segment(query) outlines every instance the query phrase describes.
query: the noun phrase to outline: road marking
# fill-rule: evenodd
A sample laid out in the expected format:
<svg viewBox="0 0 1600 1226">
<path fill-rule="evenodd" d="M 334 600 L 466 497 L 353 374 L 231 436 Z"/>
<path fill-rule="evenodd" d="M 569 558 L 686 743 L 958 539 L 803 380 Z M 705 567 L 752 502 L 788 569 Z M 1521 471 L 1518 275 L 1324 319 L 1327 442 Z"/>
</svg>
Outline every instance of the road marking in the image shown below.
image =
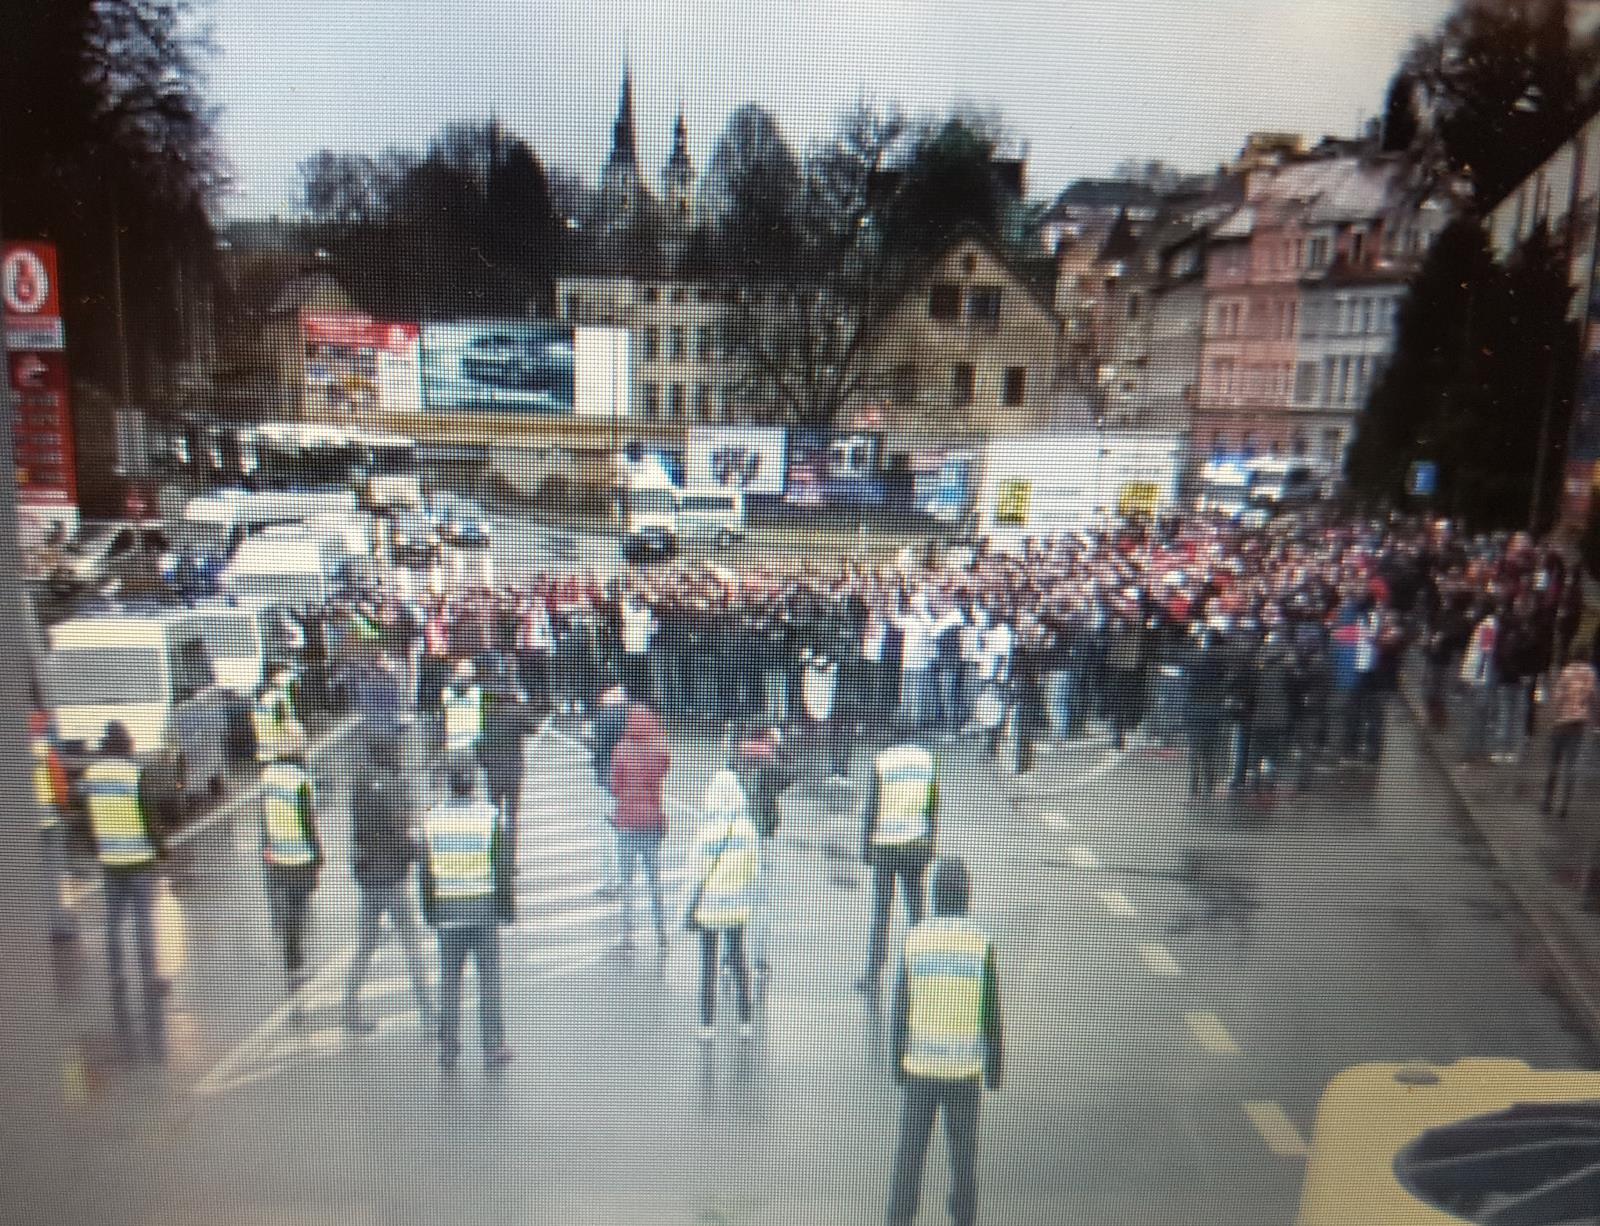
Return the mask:
<svg viewBox="0 0 1600 1226">
<path fill-rule="evenodd" d="M 1138 914 L 1132 903 L 1123 891 L 1116 889 L 1099 890 L 1097 896 L 1102 905 L 1111 913 L 1120 917 L 1132 919 L 1137 918 Z"/>
<path fill-rule="evenodd" d="M 1241 1050 L 1222 1022 L 1215 1014 L 1207 1012 L 1186 1012 L 1183 1018 L 1196 1041 L 1212 1053 L 1222 1055 L 1240 1055 Z"/>
<path fill-rule="evenodd" d="M 532 882 L 518 882 L 517 895 L 518 900 L 534 904 L 594 896 L 602 884 L 599 878 L 572 885 L 553 887 L 538 885 Z M 688 875 L 686 868 L 670 871 L 665 871 L 660 875 L 663 886 L 678 882 Z"/>
<path fill-rule="evenodd" d="M 1079 844 L 1070 846 L 1066 849 L 1068 857 L 1077 868 L 1085 870 L 1098 870 L 1101 866 L 1101 862 L 1093 850 L 1086 845 Z"/>
<path fill-rule="evenodd" d="M 1181 969 L 1170 952 L 1163 945 L 1156 943 L 1143 943 L 1138 946 L 1140 956 L 1147 967 L 1154 974 L 1170 977 L 1176 977 L 1182 974 Z"/>
<path fill-rule="evenodd" d="M 258 800 L 262 787 L 259 778 L 247 788 L 219 806 L 204 818 L 187 826 L 167 840 L 169 846 L 182 846 L 223 820 L 229 818 L 241 808 Z M 337 742 L 350 733 L 358 724 L 358 716 L 347 716 L 309 744 L 308 758 L 313 761 L 322 756 Z"/>
<path fill-rule="evenodd" d="M 1298 1158 L 1307 1156 L 1309 1149 L 1307 1142 L 1293 1122 L 1276 1102 L 1244 1102 L 1243 1109 L 1258 1133 L 1271 1152 L 1282 1157 Z"/>
<path fill-rule="evenodd" d="M 1053 813 L 1040 814 L 1040 819 L 1046 824 L 1056 829 L 1070 830 L 1075 828 L 1073 823 L 1063 814 Z"/>
</svg>

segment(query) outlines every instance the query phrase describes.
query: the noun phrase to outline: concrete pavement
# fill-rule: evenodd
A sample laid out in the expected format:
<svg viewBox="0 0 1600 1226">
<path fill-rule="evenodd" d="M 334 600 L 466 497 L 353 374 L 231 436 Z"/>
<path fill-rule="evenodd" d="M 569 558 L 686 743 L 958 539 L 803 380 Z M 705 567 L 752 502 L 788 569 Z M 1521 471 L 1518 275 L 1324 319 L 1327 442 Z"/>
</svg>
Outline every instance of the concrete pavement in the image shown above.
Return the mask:
<svg viewBox="0 0 1600 1226">
<path fill-rule="evenodd" d="M 609 955 L 616 905 L 596 900 L 599 801 L 579 750 L 551 729 L 530 746 L 517 925 L 505 935 L 509 1025 L 521 1059 L 500 1078 L 477 1072 L 472 986 L 468 984 L 463 1075 L 443 1083 L 416 1023 L 395 949 L 384 949 L 368 984 L 378 1034 L 351 1041 L 336 1028 L 338 987 L 355 932 L 342 803 L 330 788 L 330 865 L 316 903 L 312 1024 L 288 1026 L 244 813 L 192 840 L 174 871 L 174 903 L 185 933 L 174 989 L 175 1053 L 166 1071 L 90 1061 L 87 1113 L 144 1118 L 145 1161 L 133 1169 L 129 1204 L 167 1222 L 236 1221 L 827 1222 L 880 1220 L 898 1108 L 879 1015 L 848 988 L 863 959 L 870 892 L 853 862 L 858 842 L 850 793 L 808 782 L 790 794 L 780 848 L 778 969 L 751 1041 L 738 1040 L 727 1017 L 708 1049 L 693 1038 L 698 955 L 681 936 L 666 957 Z M 1012 1223 L 1281 1223 L 1293 1217 L 1316 1098 L 1334 1072 L 1364 1060 L 1515 1056 L 1541 1066 L 1593 1065 L 1596 1054 L 1545 979 L 1527 927 L 1466 830 L 1411 728 L 1397 721 L 1377 774 L 1324 775 L 1310 796 L 1270 808 L 1187 801 L 1182 761 L 1146 743 L 1119 754 L 1096 740 L 1048 750 L 1034 775 L 1017 781 L 967 747 L 944 751 L 942 843 L 974 864 L 977 914 L 997 935 L 1008 1041 L 1006 1086 L 985 1100 L 979 1172 L 981 1220 Z M 715 738 L 675 735 L 668 873 L 676 870 L 691 829 L 693 803 L 716 764 Z M 101 1038 L 105 1014 L 96 939 L 68 984 L 90 1052 Z M 933 1148 L 922 1221 L 943 1221 L 944 1157 Z"/>
</svg>

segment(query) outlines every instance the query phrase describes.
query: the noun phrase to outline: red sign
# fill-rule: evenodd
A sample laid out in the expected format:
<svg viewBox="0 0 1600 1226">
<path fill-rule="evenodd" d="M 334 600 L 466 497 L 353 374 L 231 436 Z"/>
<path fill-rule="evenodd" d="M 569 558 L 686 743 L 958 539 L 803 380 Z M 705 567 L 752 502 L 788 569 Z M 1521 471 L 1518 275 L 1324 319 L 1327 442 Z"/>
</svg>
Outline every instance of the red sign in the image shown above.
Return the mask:
<svg viewBox="0 0 1600 1226">
<path fill-rule="evenodd" d="M 64 346 L 56 255 L 53 243 L 7 243 L 0 250 L 0 294 L 7 345 L 11 350 L 61 350 Z"/>
<path fill-rule="evenodd" d="M 8 352 L 7 380 L 16 398 L 13 437 L 18 501 L 35 505 L 70 506 L 77 502 L 72 424 L 55 247 L 47 242 L 6 243 L 0 249 L 0 294 Z"/>
<path fill-rule="evenodd" d="M 363 314 L 351 312 L 308 311 L 301 313 L 302 336 L 307 345 L 329 345 L 382 351 L 396 355 L 413 354 L 419 342 L 420 328 L 418 324 L 377 321 Z"/>
</svg>

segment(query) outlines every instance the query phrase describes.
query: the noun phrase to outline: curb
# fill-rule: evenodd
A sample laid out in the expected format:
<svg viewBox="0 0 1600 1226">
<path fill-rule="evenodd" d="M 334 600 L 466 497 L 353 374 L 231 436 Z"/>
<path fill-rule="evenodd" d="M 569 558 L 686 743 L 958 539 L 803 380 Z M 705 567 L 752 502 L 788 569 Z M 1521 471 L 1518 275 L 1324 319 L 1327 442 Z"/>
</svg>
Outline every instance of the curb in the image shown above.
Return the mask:
<svg viewBox="0 0 1600 1226">
<path fill-rule="evenodd" d="M 1542 868 L 1535 874 L 1527 873 L 1497 825 L 1484 819 L 1462 790 L 1450 764 L 1427 729 L 1413 697 L 1401 687 L 1400 696 L 1425 754 L 1441 775 L 1454 806 L 1479 835 L 1513 901 L 1530 924 L 1542 949 L 1556 988 L 1590 1038 L 1600 1044 L 1600 961 L 1587 957 L 1584 938 L 1573 932 L 1566 912 L 1569 908 L 1548 882 Z"/>
</svg>

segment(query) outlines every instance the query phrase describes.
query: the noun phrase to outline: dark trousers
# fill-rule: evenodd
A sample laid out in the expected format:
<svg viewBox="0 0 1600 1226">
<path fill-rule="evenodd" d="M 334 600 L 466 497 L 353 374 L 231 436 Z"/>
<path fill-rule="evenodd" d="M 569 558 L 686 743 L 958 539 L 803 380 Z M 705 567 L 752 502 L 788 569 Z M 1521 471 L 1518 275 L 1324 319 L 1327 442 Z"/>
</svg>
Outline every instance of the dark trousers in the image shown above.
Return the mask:
<svg viewBox="0 0 1600 1226">
<path fill-rule="evenodd" d="M 309 911 L 309 901 L 315 885 L 315 878 L 303 869 L 279 869 L 267 868 L 266 873 L 266 888 L 273 927 L 282 944 L 284 968 L 291 990 L 298 985 L 304 961 L 303 946 Z"/>
<path fill-rule="evenodd" d="M 981 1087 L 977 1077 L 951 1081 L 911 1077 L 905 1081 L 901 1123 L 887 1217 L 890 1226 L 907 1226 L 915 1220 L 919 1206 L 925 1161 L 936 1115 L 942 1111 L 951 1170 L 951 1191 L 948 1203 L 951 1220 L 957 1226 L 968 1226 L 975 1221 L 976 1205 L 975 1167 Z"/>
<path fill-rule="evenodd" d="M 548 654 L 543 652 L 524 652 L 519 655 L 518 664 L 519 683 L 537 709 L 542 709 L 548 704 L 550 697 L 550 659 Z"/>
<path fill-rule="evenodd" d="M 1561 793 L 1560 811 L 1564 816 L 1570 804 L 1586 725 L 1580 722 L 1555 725 L 1551 730 L 1549 763 L 1542 805 L 1544 811 L 1549 812 L 1553 806 L 1558 786 Z"/>
<path fill-rule="evenodd" d="M 480 1040 L 484 1054 L 488 1056 L 504 1046 L 504 1024 L 502 994 L 500 938 L 498 928 L 490 923 L 464 926 L 441 927 L 438 931 L 440 952 L 441 1060 L 452 1063 L 460 1051 L 459 1026 L 463 974 L 466 960 L 470 955 L 475 962 L 478 982 Z"/>
<path fill-rule="evenodd" d="M 906 909 L 911 923 L 920 922 L 924 914 L 923 880 L 928 861 L 925 853 L 908 854 L 897 849 L 879 850 L 875 866 L 873 913 L 867 958 L 867 978 L 874 981 L 880 976 L 887 958 L 887 947 L 896 877 L 900 881 Z"/>
<path fill-rule="evenodd" d="M 706 929 L 701 932 L 701 1019 L 703 1024 L 710 1026 L 714 1020 L 718 977 L 718 960 L 719 936 L 726 947 L 727 958 L 735 977 L 738 1013 L 741 1021 L 750 1021 L 751 1013 L 749 974 L 745 952 L 744 929 L 742 925 L 724 929 Z"/>
<path fill-rule="evenodd" d="M 500 815 L 508 853 L 515 865 L 523 774 L 521 761 L 491 761 L 483 763 L 486 792 L 490 801 Z"/>
<path fill-rule="evenodd" d="M 161 992 L 156 969 L 154 931 L 154 901 L 157 879 L 153 870 L 106 871 L 104 878 L 107 954 L 111 982 L 113 1015 L 119 1035 L 126 1040 L 131 1036 L 132 1028 L 128 1011 L 123 946 L 125 925 L 131 920 L 134 929 L 146 1030 L 152 1043 L 159 1045 L 164 1039 Z"/>
</svg>

